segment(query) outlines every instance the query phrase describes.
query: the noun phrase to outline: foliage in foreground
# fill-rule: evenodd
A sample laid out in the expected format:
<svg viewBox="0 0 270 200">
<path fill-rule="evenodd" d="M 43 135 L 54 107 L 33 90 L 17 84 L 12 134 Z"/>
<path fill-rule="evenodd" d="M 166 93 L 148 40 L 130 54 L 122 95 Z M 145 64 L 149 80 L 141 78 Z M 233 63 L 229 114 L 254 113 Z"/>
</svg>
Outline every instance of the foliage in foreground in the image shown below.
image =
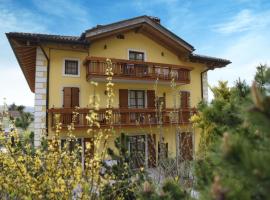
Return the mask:
<svg viewBox="0 0 270 200">
<path fill-rule="evenodd" d="M 101 194 L 103 200 L 116 199 L 122 199 L 131 200 L 136 199 L 136 192 L 145 179 L 145 173 L 143 168 L 138 170 L 133 170 L 130 165 L 130 155 L 128 151 L 128 137 L 122 132 L 120 136 L 114 141 L 117 152 L 110 148 L 107 149 L 107 152 L 110 157 L 116 163 L 107 163 L 106 161 L 102 162 L 104 167 L 105 171 L 104 177 L 108 176 L 111 177 L 110 182 L 109 182 L 103 186 Z"/>
<path fill-rule="evenodd" d="M 270 170 L 269 166 L 270 160 L 270 98 L 269 94 L 270 78 L 270 68 L 266 69 L 259 65 L 256 77 L 256 81 L 250 89 L 244 82 L 237 81 L 235 88 L 228 88 L 224 82 L 217 87 L 213 88 L 215 98 L 210 105 L 203 104 L 199 109 L 199 114 L 193 118 L 196 125 L 202 129 L 202 139 L 200 145 L 200 153 L 197 158 L 196 172 L 197 178 L 197 189 L 200 193 L 200 199 L 253 199 L 257 200 L 270 199 L 269 191 L 270 185 Z"/>
</svg>

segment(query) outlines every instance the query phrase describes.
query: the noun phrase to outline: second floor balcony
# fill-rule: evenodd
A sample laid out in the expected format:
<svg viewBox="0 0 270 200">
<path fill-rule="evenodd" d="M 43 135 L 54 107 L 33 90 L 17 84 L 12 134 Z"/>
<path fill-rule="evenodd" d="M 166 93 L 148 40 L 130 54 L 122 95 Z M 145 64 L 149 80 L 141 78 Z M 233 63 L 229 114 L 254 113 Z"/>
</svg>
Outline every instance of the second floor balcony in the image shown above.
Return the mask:
<svg viewBox="0 0 270 200">
<path fill-rule="evenodd" d="M 192 68 L 177 65 L 165 64 L 150 62 L 139 61 L 119 59 L 111 59 L 112 63 L 112 67 L 114 75 L 113 78 L 116 81 L 122 81 L 126 80 L 131 82 L 134 81 L 139 82 L 137 81 L 146 82 L 152 82 L 158 79 L 162 83 L 170 83 L 173 76 L 176 84 L 186 84 L 190 83 L 190 72 Z M 99 81 L 105 80 L 107 66 L 106 62 L 106 58 L 98 57 L 87 57 L 85 61 L 86 68 L 87 74 L 87 80 L 92 80 Z"/>
<path fill-rule="evenodd" d="M 190 124 L 189 118 L 197 111 L 193 108 L 179 109 L 174 109 L 170 108 L 164 109 L 160 112 L 155 109 L 146 108 L 142 109 L 116 108 L 112 110 L 111 118 L 109 122 L 106 117 L 106 109 L 101 109 L 94 111 L 96 114 L 96 121 L 101 127 L 105 127 L 111 125 L 115 127 L 128 126 L 153 126 L 161 124 L 163 125 L 178 124 Z M 57 123 L 61 123 L 62 127 L 65 128 L 73 122 L 76 129 L 77 128 L 83 128 L 85 129 L 90 128 L 90 124 L 88 120 L 87 121 L 87 116 L 90 116 L 94 109 L 86 108 L 50 108 L 49 112 L 51 120 L 51 124 L 52 128 L 55 128 Z M 93 126 L 95 129 L 96 125 Z"/>
</svg>

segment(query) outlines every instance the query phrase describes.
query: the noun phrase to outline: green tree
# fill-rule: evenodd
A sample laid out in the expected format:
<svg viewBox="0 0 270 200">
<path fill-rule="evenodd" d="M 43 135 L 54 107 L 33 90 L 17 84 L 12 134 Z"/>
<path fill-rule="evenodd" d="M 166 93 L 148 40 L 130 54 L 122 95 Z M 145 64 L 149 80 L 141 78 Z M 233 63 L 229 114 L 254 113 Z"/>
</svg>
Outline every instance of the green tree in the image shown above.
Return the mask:
<svg viewBox="0 0 270 200">
<path fill-rule="evenodd" d="M 27 130 L 27 129 L 31 123 L 32 123 L 34 119 L 32 114 L 28 112 L 23 112 L 19 115 L 21 116 L 15 119 L 15 126 L 24 129 L 22 130 Z"/>
<path fill-rule="evenodd" d="M 149 182 L 145 182 L 143 185 L 142 191 L 139 194 L 137 198 L 140 200 L 185 200 L 190 199 L 190 197 L 186 191 L 182 190 L 182 189 L 176 181 L 172 180 L 169 180 L 165 181 L 159 192 L 156 190 L 153 185 L 152 186 Z"/>
<path fill-rule="evenodd" d="M 12 103 L 9 107 L 8 105 L 8 110 L 11 111 L 16 111 L 17 109 L 17 105 L 14 103 Z"/>
<path fill-rule="evenodd" d="M 204 105 L 199 108 L 199 120 L 197 124 L 202 128 L 204 133 L 201 142 L 205 142 L 205 135 L 212 135 L 215 139 L 205 145 L 203 156 L 197 157 L 196 171 L 197 183 L 197 188 L 200 194 L 200 199 L 253 199 L 257 200 L 270 199 L 269 191 L 270 185 L 270 167 L 269 169 L 270 157 L 270 102 L 269 89 L 266 83 L 270 81 L 266 79 L 263 84 L 254 83 L 251 89 L 251 94 L 247 92 L 243 92 L 243 84 L 238 82 L 235 87 L 229 89 L 230 96 L 228 93 L 228 88 L 221 87 L 215 91 L 220 89 L 225 91 L 219 91 L 219 94 L 227 94 L 231 98 L 219 98 L 224 95 L 216 96 L 210 105 Z M 205 129 L 206 125 L 213 128 Z M 261 68 L 257 72 L 259 75 Z M 265 71 L 269 71 L 268 67 Z"/>
<path fill-rule="evenodd" d="M 261 64 L 255 68 L 257 69 L 255 76 L 255 80 L 258 85 L 258 86 L 262 92 L 263 90 L 264 92 L 266 85 L 270 83 L 269 79 L 270 77 L 270 71 L 269 67 L 265 64 Z"/>
</svg>

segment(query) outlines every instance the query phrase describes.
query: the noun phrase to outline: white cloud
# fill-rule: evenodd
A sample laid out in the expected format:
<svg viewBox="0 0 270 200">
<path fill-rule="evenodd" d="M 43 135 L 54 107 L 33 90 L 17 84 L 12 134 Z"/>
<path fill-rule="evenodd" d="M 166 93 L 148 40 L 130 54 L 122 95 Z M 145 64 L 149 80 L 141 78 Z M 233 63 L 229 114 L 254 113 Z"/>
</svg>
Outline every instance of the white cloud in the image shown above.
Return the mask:
<svg viewBox="0 0 270 200">
<path fill-rule="evenodd" d="M 251 84 L 254 78 L 256 72 L 256 68 L 260 63 L 265 64 L 270 64 L 270 59 L 269 55 L 270 49 L 270 42 L 269 38 L 270 26 L 270 11 L 263 11 L 256 13 L 250 10 L 242 10 L 228 21 L 214 26 L 219 33 L 221 33 L 220 37 L 223 38 L 222 35 L 226 34 L 227 37 L 225 37 L 227 42 L 223 48 L 223 50 L 218 48 L 219 53 L 218 57 L 230 59 L 233 63 L 228 66 L 221 69 L 216 69 L 213 71 L 209 71 L 208 75 L 209 84 L 213 86 L 213 85 L 217 85 L 219 80 L 227 81 L 231 87 L 239 77 L 243 80 L 246 80 L 248 84 Z M 241 33 L 241 35 L 235 36 L 234 33 Z M 213 98 L 213 95 L 210 91 L 210 99 Z"/>
<path fill-rule="evenodd" d="M 270 11 L 263 12 L 259 13 L 253 13 L 251 10 L 245 9 L 241 11 L 236 15 L 229 20 L 229 21 L 218 24 L 214 26 L 214 29 L 218 32 L 226 34 L 241 32 L 259 29 L 263 28 L 266 26 L 270 25 Z"/>
<path fill-rule="evenodd" d="M 74 19 L 79 22 L 83 23 L 87 23 L 89 20 L 89 11 L 86 11 L 85 7 L 84 7 L 77 2 L 79 1 L 61 0 L 45 0 L 47 1 L 34 0 L 33 2 L 38 9 L 48 14 L 53 15 L 57 17 L 64 18 Z"/>
<path fill-rule="evenodd" d="M 1 12 L 0 13 L 0 72 L 0 105 L 3 98 L 7 98 L 7 103 L 15 102 L 17 104 L 23 104 L 29 106 L 33 106 L 34 102 L 34 95 L 30 90 L 21 70 L 12 51 L 5 34 L 7 32 L 19 31 L 22 32 L 48 32 L 42 20 L 27 10 L 14 10 L 11 8 L 4 7 L 3 5 L 0 5 Z"/>
<path fill-rule="evenodd" d="M 208 75 L 209 79 L 209 85 L 217 85 L 219 80 L 228 81 L 229 85 L 232 86 L 236 80 L 240 77 L 242 80 L 246 80 L 248 84 L 252 83 L 254 76 L 256 72 L 256 68 L 260 63 L 265 64 L 270 64 L 270 59 L 269 55 L 270 49 L 270 43 L 268 34 L 269 32 L 268 28 L 263 32 L 256 32 L 258 31 L 251 32 L 238 39 L 233 40 L 232 44 L 231 44 L 224 48 L 223 52 L 218 56 L 229 59 L 233 62 L 228 66 L 221 69 L 216 69 L 213 71 L 209 71 Z M 212 94 L 210 92 L 210 98 L 212 98 Z"/>
</svg>

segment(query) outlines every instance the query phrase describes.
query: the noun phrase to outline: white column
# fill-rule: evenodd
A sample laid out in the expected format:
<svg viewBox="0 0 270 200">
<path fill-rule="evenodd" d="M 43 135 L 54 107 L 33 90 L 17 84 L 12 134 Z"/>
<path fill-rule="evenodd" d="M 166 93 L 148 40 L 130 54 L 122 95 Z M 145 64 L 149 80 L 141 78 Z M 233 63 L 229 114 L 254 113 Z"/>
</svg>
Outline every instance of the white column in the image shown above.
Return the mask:
<svg viewBox="0 0 270 200">
<path fill-rule="evenodd" d="M 34 143 L 35 147 L 36 147 L 40 146 L 41 138 L 42 133 L 45 133 L 46 129 L 46 97 L 47 89 L 46 91 L 47 85 L 47 71 L 46 58 L 40 47 L 37 47 L 36 60 L 35 84 L 35 99 L 34 120 Z"/>
<path fill-rule="evenodd" d="M 204 101 L 206 101 L 207 103 L 208 99 L 208 83 L 207 72 L 204 72 L 202 75 L 202 83 L 203 93 L 203 97 Z"/>
</svg>

